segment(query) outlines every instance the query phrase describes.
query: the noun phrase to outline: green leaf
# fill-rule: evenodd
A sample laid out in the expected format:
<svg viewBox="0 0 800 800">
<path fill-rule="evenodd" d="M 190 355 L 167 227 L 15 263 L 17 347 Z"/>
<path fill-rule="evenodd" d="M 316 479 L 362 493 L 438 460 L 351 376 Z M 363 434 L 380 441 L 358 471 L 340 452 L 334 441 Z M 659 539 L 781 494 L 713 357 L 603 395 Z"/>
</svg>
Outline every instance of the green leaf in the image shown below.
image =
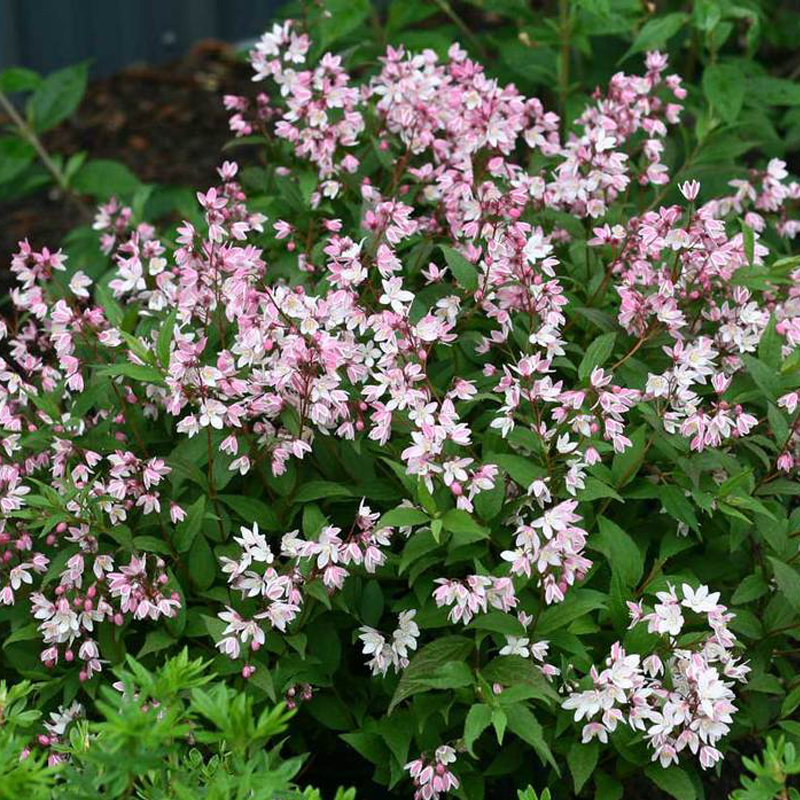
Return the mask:
<svg viewBox="0 0 800 800">
<path fill-rule="evenodd" d="M 202 591 L 208 589 L 213 583 L 217 573 L 217 563 L 208 541 L 203 535 L 199 535 L 195 539 L 189 552 L 188 565 L 190 577 L 195 586 Z"/>
<path fill-rule="evenodd" d="M 164 630 L 157 629 L 149 632 L 142 647 L 136 656 L 139 660 L 146 655 L 153 653 L 159 652 L 172 646 L 178 641 Z"/>
<path fill-rule="evenodd" d="M 772 314 L 769 322 L 762 334 L 758 347 L 758 359 L 765 364 L 773 369 L 779 369 L 782 359 L 781 351 L 782 351 L 783 340 L 776 330 L 776 316 Z"/>
<path fill-rule="evenodd" d="M 160 364 L 166 369 L 169 367 L 170 353 L 177 314 L 177 309 L 173 309 L 163 323 L 159 332 L 156 344 L 156 353 Z"/>
<path fill-rule="evenodd" d="M 36 156 L 36 151 L 30 144 L 15 136 L 0 137 L 0 183 L 13 180 L 31 164 Z"/>
<path fill-rule="evenodd" d="M 674 484 L 667 484 L 658 487 L 658 492 L 664 508 L 670 516 L 686 524 L 694 531 L 699 531 L 699 524 L 692 503 L 686 496 L 682 488 Z"/>
<path fill-rule="evenodd" d="M 195 538 L 201 529 L 205 511 L 205 496 L 201 495 L 186 511 L 186 518 L 176 526 L 173 538 L 173 544 L 176 550 L 181 553 L 190 551 Z"/>
<path fill-rule="evenodd" d="M 505 482 L 501 480 L 496 480 L 492 489 L 480 492 L 476 497 L 474 501 L 475 509 L 477 513 L 482 520 L 487 522 L 498 516 L 502 510 L 505 500 Z"/>
<path fill-rule="evenodd" d="M 595 769 L 598 759 L 598 748 L 596 739 L 585 744 L 576 740 L 572 745 L 567 756 L 567 762 L 573 778 L 575 794 L 578 795 Z"/>
<path fill-rule="evenodd" d="M 352 489 L 341 484 L 328 481 L 319 480 L 317 481 L 310 481 L 303 484 L 294 496 L 294 502 L 301 503 L 321 499 L 337 497 L 351 497 L 355 495 Z"/>
<path fill-rule="evenodd" d="M 415 678 L 418 685 L 418 690 L 425 689 L 435 689 L 440 690 L 455 689 L 470 686 L 474 683 L 474 677 L 468 665 L 462 661 L 451 661 L 441 666 L 432 674 Z"/>
<path fill-rule="evenodd" d="M 603 594 L 587 589 L 573 589 L 568 592 L 564 601 L 544 611 L 541 615 L 537 629 L 537 634 L 545 635 L 568 625 L 574 620 L 594 610 L 605 607 L 606 602 Z"/>
<path fill-rule="evenodd" d="M 133 538 L 133 545 L 135 549 L 146 552 L 161 553 L 159 554 L 169 555 L 171 551 L 167 543 L 161 539 L 148 535 L 140 535 Z"/>
<path fill-rule="evenodd" d="M 409 507 L 399 506 L 382 515 L 375 527 L 379 529 L 385 527 L 409 527 L 417 525 L 429 523 L 430 519 L 426 513 L 418 509 Z"/>
<path fill-rule="evenodd" d="M 482 677 L 489 683 L 499 683 L 506 687 L 524 685 L 533 690 L 534 696 L 547 701 L 557 700 L 557 695 L 540 670 L 531 660 L 515 655 L 497 656 L 480 670 Z"/>
<path fill-rule="evenodd" d="M 27 115 L 29 123 L 39 133 L 50 129 L 71 115 L 77 108 L 85 92 L 88 73 L 88 63 L 73 65 L 48 75 L 36 89 L 27 104 Z"/>
<path fill-rule="evenodd" d="M 359 606 L 362 621 L 367 625 L 373 627 L 377 625 L 382 615 L 384 606 L 384 599 L 383 592 L 379 583 L 375 580 L 371 580 L 366 583 L 361 594 Z"/>
<path fill-rule="evenodd" d="M 341 738 L 357 751 L 360 755 L 373 764 L 383 764 L 390 758 L 391 754 L 388 748 L 381 737 L 376 733 L 370 733 L 358 732 L 356 733 L 341 734 Z"/>
<path fill-rule="evenodd" d="M 124 313 L 120 305 L 106 285 L 102 284 L 98 284 L 95 288 L 95 297 L 105 314 L 110 323 L 116 327 L 121 325 L 124 317 Z"/>
<path fill-rule="evenodd" d="M 734 604 L 747 604 L 767 593 L 770 589 L 760 574 L 753 574 L 746 577 L 741 583 L 732 596 L 731 601 Z"/>
<path fill-rule="evenodd" d="M 630 48 L 620 60 L 620 63 L 634 54 L 663 47 L 667 41 L 684 28 L 689 15 L 681 11 L 667 14 L 656 16 L 645 24 L 639 32 Z"/>
<path fill-rule="evenodd" d="M 470 541 L 474 541 L 488 537 L 488 530 L 475 521 L 467 512 L 459 509 L 450 509 L 442 517 L 442 524 L 445 530 L 455 534 L 464 534 L 470 537 Z M 458 544 L 465 544 L 469 542 L 462 540 Z"/>
<path fill-rule="evenodd" d="M 495 730 L 498 744 L 502 745 L 504 735 L 507 725 L 507 716 L 504 710 L 498 707 L 495 707 L 492 712 L 492 724 Z"/>
<path fill-rule="evenodd" d="M 369 0 L 325 0 L 320 21 L 319 45 L 320 51 L 325 51 L 331 44 L 353 32 L 367 17 L 370 11 L 370 5 Z"/>
<path fill-rule="evenodd" d="M 42 82 L 42 78 L 36 71 L 21 67 L 10 67 L 0 71 L 0 91 L 7 93 L 13 93 L 34 90 L 40 86 Z"/>
<path fill-rule="evenodd" d="M 526 489 L 536 480 L 540 479 L 546 476 L 546 470 L 536 464 L 533 460 L 525 458 L 521 456 L 506 454 L 490 453 L 485 459 L 485 461 L 496 464 L 504 469 L 513 480 L 521 486 Z"/>
<path fill-rule="evenodd" d="M 462 663 L 474 647 L 474 642 L 466 637 L 453 635 L 442 637 L 421 648 L 411 659 L 409 664 L 403 672 L 389 706 L 388 713 L 391 714 L 393 710 L 399 703 L 416 693 L 430 687 L 429 681 L 433 679 L 448 663 Z"/>
<path fill-rule="evenodd" d="M 596 478 L 590 476 L 586 479 L 584 489 L 580 490 L 577 495 L 577 499 L 581 502 L 590 502 L 598 499 L 609 498 L 622 502 L 623 498 L 610 486 L 601 481 Z"/>
<path fill-rule="evenodd" d="M 141 183 L 128 167 L 120 162 L 104 159 L 94 159 L 84 164 L 77 173 L 72 181 L 72 187 L 79 192 L 90 195 L 96 198 L 107 198 L 113 195 L 130 195 L 140 187 Z"/>
<path fill-rule="evenodd" d="M 423 556 L 439 547 L 439 542 L 436 540 L 431 531 L 425 530 L 421 530 L 414 533 L 408 540 L 402 551 L 398 571 L 401 576 L 408 568 L 412 564 Z"/>
<path fill-rule="evenodd" d="M 221 494 L 217 498 L 234 511 L 244 520 L 246 525 L 251 525 L 256 521 L 262 529 L 269 531 L 281 531 L 281 524 L 275 512 L 265 502 L 253 497 L 235 495 Z"/>
<path fill-rule="evenodd" d="M 303 532 L 306 537 L 316 537 L 319 533 L 328 523 L 328 519 L 322 512 L 318 505 L 314 503 L 308 503 L 303 508 L 303 519 L 302 526 Z"/>
<path fill-rule="evenodd" d="M 770 399 L 775 400 L 781 392 L 782 388 L 780 378 L 776 371 L 761 361 L 747 354 L 743 354 L 741 357 L 744 362 L 748 372 L 756 384 Z"/>
<path fill-rule="evenodd" d="M 745 255 L 747 262 L 750 267 L 754 267 L 755 241 L 755 235 L 753 229 L 743 221 L 741 227 L 743 238 Z"/>
<path fill-rule="evenodd" d="M 678 800 L 695 800 L 696 796 L 694 785 L 686 772 L 682 769 L 674 765 L 665 769 L 658 764 L 652 764 L 646 768 L 645 775 L 660 789 Z"/>
<path fill-rule="evenodd" d="M 599 534 L 589 540 L 593 547 L 605 555 L 613 574 L 619 575 L 622 584 L 629 588 L 637 585 L 642 576 L 644 568 L 644 559 L 640 550 L 632 538 L 621 528 L 612 521 L 602 516 L 598 518 Z"/>
<path fill-rule="evenodd" d="M 131 363 L 122 363 L 104 366 L 98 369 L 98 374 L 104 376 L 111 376 L 115 377 L 120 376 L 128 377 L 141 382 L 155 384 L 163 384 L 164 380 L 160 372 L 153 368 L 148 366 Z"/>
<path fill-rule="evenodd" d="M 255 666 L 255 672 L 250 675 L 249 682 L 262 692 L 274 703 L 276 699 L 275 689 L 270 671 L 265 663 L 259 661 Z"/>
<path fill-rule="evenodd" d="M 450 247 L 442 245 L 440 248 L 444 254 L 447 264 L 456 280 L 470 293 L 477 291 L 479 285 L 478 276 L 478 272 L 475 266 L 456 250 Z"/>
<path fill-rule="evenodd" d="M 753 78 L 750 82 L 748 97 L 759 103 L 768 105 L 791 106 L 800 105 L 800 85 L 795 81 L 765 75 Z"/>
<path fill-rule="evenodd" d="M 543 763 L 550 764 L 560 777 L 560 770 L 545 739 L 543 730 L 535 716 L 524 704 L 517 704 L 504 708 L 507 718 L 508 728 L 525 742 L 531 745 L 540 757 Z"/>
<path fill-rule="evenodd" d="M 800 614 L 800 575 L 796 570 L 773 557 L 769 557 L 769 560 L 772 565 L 774 574 L 778 588 L 780 592 L 795 611 Z"/>
<path fill-rule="evenodd" d="M 39 628 L 39 624 L 35 622 L 30 623 L 18 628 L 5 636 L 2 646 L 3 648 L 7 647 L 11 644 L 22 641 L 28 641 L 34 639 L 38 639 L 42 636 Z"/>
<path fill-rule="evenodd" d="M 578 376 L 581 381 L 585 380 L 591 373 L 595 367 L 602 366 L 612 353 L 616 337 L 616 333 L 607 333 L 601 335 L 592 341 L 587 348 L 578 368 Z"/>
<path fill-rule="evenodd" d="M 621 783 L 614 777 L 608 775 L 599 770 L 594 773 L 594 782 L 596 787 L 595 800 L 621 800 L 624 791 Z"/>
<path fill-rule="evenodd" d="M 735 66 L 728 64 L 711 64 L 704 69 L 703 80 L 703 90 L 708 100 L 724 121 L 732 124 L 738 117 L 743 104 L 745 93 L 745 77 Z"/>
<path fill-rule="evenodd" d="M 642 426 L 629 435 L 632 444 L 624 452 L 615 454 L 612 463 L 611 470 L 615 487 L 621 489 L 635 478 L 642 461 L 646 445 L 646 426 Z"/>
<path fill-rule="evenodd" d="M 798 686 L 786 695 L 782 703 L 780 714 L 781 717 L 787 717 L 792 714 L 792 712 L 800 706 L 800 686 Z"/>
<path fill-rule="evenodd" d="M 509 614 L 499 611 L 492 611 L 484 614 L 480 614 L 472 621 L 468 627 L 470 629 L 484 630 L 504 635 L 510 635 L 521 637 L 525 635 L 525 628 L 519 620 L 519 619 Z"/>
<path fill-rule="evenodd" d="M 407 761 L 410 747 L 414 732 L 414 720 L 411 714 L 407 712 L 399 712 L 390 717 L 383 718 L 379 725 L 381 735 L 397 761 L 402 767 Z"/>
<path fill-rule="evenodd" d="M 473 744 L 485 729 L 491 724 L 492 718 L 492 708 L 484 704 L 474 704 L 470 708 L 465 721 L 464 734 L 464 742 L 468 752 L 473 755 Z"/>
</svg>

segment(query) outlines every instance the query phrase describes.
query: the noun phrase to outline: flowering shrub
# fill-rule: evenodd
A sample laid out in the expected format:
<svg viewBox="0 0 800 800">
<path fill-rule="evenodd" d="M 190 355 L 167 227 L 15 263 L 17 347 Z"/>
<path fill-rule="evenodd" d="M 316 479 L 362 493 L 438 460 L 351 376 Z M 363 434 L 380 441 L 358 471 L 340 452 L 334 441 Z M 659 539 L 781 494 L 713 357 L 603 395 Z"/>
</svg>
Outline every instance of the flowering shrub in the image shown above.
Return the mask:
<svg viewBox="0 0 800 800">
<path fill-rule="evenodd" d="M 128 798 L 132 796 L 170 798 L 200 797 L 299 800 L 322 800 L 317 789 L 299 790 L 292 780 L 302 767 L 303 757 L 280 760 L 280 744 L 267 749 L 265 745 L 285 730 L 290 714 L 281 706 L 255 713 L 253 700 L 219 681 L 212 685 L 207 662 L 188 659 L 186 649 L 152 673 L 129 656 L 126 668 L 117 668 L 119 681 L 101 688 L 100 721 L 86 720 L 83 706 L 78 701 L 51 714 L 34 748 L 26 747 L 24 735 L 39 716 L 39 712 L 25 707 L 34 687 L 26 680 L 9 689 L 0 681 L 0 710 L 3 714 L 3 727 L 0 733 L 0 791 L 4 798 L 24 796 L 39 800 L 81 800 L 89 797 Z M 333 800 L 355 800 L 355 791 L 338 789 Z"/>
<path fill-rule="evenodd" d="M 5 355 L 0 368 L 0 535 L 3 545 L 0 587 L 8 662 L 65 704 L 39 745 L 61 736 L 78 694 L 93 697 L 128 652 L 150 664 L 186 640 L 251 700 L 283 699 L 296 710 L 291 746 L 322 754 L 338 752 L 335 735 L 375 767 L 374 779 L 422 798 L 479 797 L 494 780 L 578 793 L 591 782 L 600 798 L 616 798 L 642 774 L 675 798 L 695 797 L 723 766 L 725 755 L 775 724 L 797 738 L 796 640 L 800 631 L 797 482 L 800 465 L 800 259 L 791 256 L 800 188 L 777 158 L 713 196 L 694 178 L 671 184 L 669 149 L 689 97 L 664 53 L 649 51 L 638 74 L 616 73 L 568 125 L 539 101 L 493 79 L 455 43 L 445 57 L 390 46 L 374 70 L 347 71 L 343 57 L 319 51 L 301 25 L 287 21 L 264 34 L 250 54 L 260 99 L 226 98 L 235 134 L 268 141 L 271 163 L 254 175 L 225 160 L 217 184 L 198 194 L 196 215 L 162 232 L 116 198 L 100 206 L 94 226 L 112 268 L 95 278 L 61 254 L 23 242 L 14 260 L 13 314 L 0 327 Z"/>
</svg>

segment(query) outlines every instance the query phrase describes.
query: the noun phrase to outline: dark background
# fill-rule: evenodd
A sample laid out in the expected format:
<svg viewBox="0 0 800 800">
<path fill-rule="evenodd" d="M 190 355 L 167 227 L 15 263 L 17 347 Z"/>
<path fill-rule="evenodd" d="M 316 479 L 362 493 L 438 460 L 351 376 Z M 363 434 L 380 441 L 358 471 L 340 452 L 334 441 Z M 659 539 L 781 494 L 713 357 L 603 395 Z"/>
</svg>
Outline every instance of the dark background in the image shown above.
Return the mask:
<svg viewBox="0 0 800 800">
<path fill-rule="evenodd" d="M 0 69 L 11 66 L 22 66 L 46 73 L 86 59 L 92 59 L 92 77 L 106 76 L 132 63 L 163 63 L 183 54 L 198 40 L 212 38 L 233 42 L 256 38 L 266 27 L 282 0 L 0 0 Z"/>
</svg>

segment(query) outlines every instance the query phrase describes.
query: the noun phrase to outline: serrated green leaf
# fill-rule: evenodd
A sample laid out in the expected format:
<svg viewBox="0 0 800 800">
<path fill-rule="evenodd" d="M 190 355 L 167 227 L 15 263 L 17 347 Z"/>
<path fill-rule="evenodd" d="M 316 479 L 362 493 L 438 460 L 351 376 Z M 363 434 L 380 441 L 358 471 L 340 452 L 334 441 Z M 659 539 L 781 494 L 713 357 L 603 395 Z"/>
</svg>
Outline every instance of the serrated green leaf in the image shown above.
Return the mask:
<svg viewBox="0 0 800 800">
<path fill-rule="evenodd" d="M 429 515 L 419 509 L 400 506 L 383 514 L 375 528 L 390 527 L 408 527 L 430 523 Z"/>
<path fill-rule="evenodd" d="M 769 560 L 772 565 L 775 578 L 779 591 L 796 612 L 800 614 L 800 574 L 790 566 L 773 557 L 769 557 Z"/>
<path fill-rule="evenodd" d="M 618 574 L 623 585 L 630 588 L 636 586 L 641 578 L 644 570 L 644 559 L 641 552 L 632 537 L 615 523 L 602 516 L 598 518 L 599 533 L 590 540 L 592 546 L 604 554 L 613 573 Z"/>
<path fill-rule="evenodd" d="M 675 12 L 664 15 L 658 15 L 648 21 L 638 33 L 632 45 L 620 60 L 620 63 L 634 54 L 663 47 L 665 43 L 685 27 L 689 15 L 683 12 Z"/>
<path fill-rule="evenodd" d="M 253 497 L 238 495 L 221 494 L 217 498 L 242 518 L 246 527 L 256 521 L 262 529 L 268 531 L 281 531 L 281 525 L 277 515 L 265 502 Z"/>
<path fill-rule="evenodd" d="M 344 485 L 328 481 L 319 480 L 304 483 L 298 490 L 294 496 L 294 501 L 298 503 L 308 502 L 314 500 L 354 496 L 354 491 L 350 488 Z"/>
<path fill-rule="evenodd" d="M 469 753 L 474 755 L 472 748 L 476 740 L 491 723 L 492 719 L 492 708 L 484 704 L 474 704 L 470 708 L 465 721 L 464 732 L 464 743 Z"/>
<path fill-rule="evenodd" d="M 578 795 L 594 771 L 597 764 L 599 751 L 596 739 L 586 743 L 574 741 L 567 755 L 567 761 L 573 780 L 575 794 Z"/>
<path fill-rule="evenodd" d="M 707 66 L 703 74 L 703 90 L 711 105 L 725 122 L 732 123 L 738 118 L 744 101 L 746 84 L 745 77 L 737 67 L 731 64 L 717 64 Z"/>
<path fill-rule="evenodd" d="M 440 248 L 444 254 L 448 267 L 455 278 L 465 289 L 471 293 L 477 291 L 479 285 L 478 274 L 476 267 L 454 248 L 442 245 Z"/>
<path fill-rule="evenodd" d="M 403 672 L 389 706 L 388 713 L 391 714 L 398 704 L 412 695 L 429 687 L 428 681 L 435 679 L 436 675 L 449 663 L 462 663 L 474 648 L 474 642 L 466 637 L 453 635 L 442 637 L 421 648 L 411 659 L 409 664 Z"/>
<path fill-rule="evenodd" d="M 160 364 L 166 369 L 169 367 L 171 346 L 173 337 L 177 314 L 177 309 L 173 309 L 168 316 L 163 322 L 157 338 L 156 347 L 156 353 Z"/>
<path fill-rule="evenodd" d="M 560 770 L 545 739 L 543 729 L 533 713 L 525 706 L 520 704 L 504 708 L 507 718 L 508 728 L 525 742 L 531 745 L 540 757 L 543 763 L 548 764 L 555 770 L 556 774 L 560 776 Z"/>
<path fill-rule="evenodd" d="M 202 494 L 186 511 L 186 515 L 183 521 L 176 526 L 173 538 L 173 544 L 176 550 L 180 553 L 188 552 L 202 527 L 205 511 L 205 506 L 206 498 Z"/>
<path fill-rule="evenodd" d="M 596 367 L 603 365 L 610 356 L 613 350 L 616 338 L 616 334 L 612 332 L 601 335 L 592 341 L 587 348 L 578 368 L 578 376 L 581 381 L 586 379 Z"/>
<path fill-rule="evenodd" d="M 27 108 L 28 121 L 37 132 L 42 132 L 50 129 L 71 115 L 80 103 L 86 88 L 88 72 L 88 63 L 84 62 L 60 70 L 47 76 L 36 89 L 28 101 Z"/>
<path fill-rule="evenodd" d="M 685 771 L 679 767 L 672 765 L 665 769 L 659 764 L 653 764 L 646 768 L 645 775 L 660 789 L 678 800 L 695 800 L 696 796 L 694 785 Z"/>
</svg>

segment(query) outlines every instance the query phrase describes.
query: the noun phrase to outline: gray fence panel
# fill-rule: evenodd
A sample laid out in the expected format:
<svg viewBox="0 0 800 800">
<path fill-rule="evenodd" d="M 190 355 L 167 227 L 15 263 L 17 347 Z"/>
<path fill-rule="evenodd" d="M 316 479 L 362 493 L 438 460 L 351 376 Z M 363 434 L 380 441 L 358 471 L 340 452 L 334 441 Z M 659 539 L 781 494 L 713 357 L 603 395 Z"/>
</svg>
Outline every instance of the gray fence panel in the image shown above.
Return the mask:
<svg viewBox="0 0 800 800">
<path fill-rule="evenodd" d="M 45 73 L 85 59 L 92 59 L 92 75 L 106 75 L 135 62 L 162 63 L 185 52 L 197 41 L 204 38 L 218 38 L 233 42 L 256 36 L 266 28 L 283 0 L 0 0 L 0 69 L 10 66 L 25 66 Z"/>
</svg>

